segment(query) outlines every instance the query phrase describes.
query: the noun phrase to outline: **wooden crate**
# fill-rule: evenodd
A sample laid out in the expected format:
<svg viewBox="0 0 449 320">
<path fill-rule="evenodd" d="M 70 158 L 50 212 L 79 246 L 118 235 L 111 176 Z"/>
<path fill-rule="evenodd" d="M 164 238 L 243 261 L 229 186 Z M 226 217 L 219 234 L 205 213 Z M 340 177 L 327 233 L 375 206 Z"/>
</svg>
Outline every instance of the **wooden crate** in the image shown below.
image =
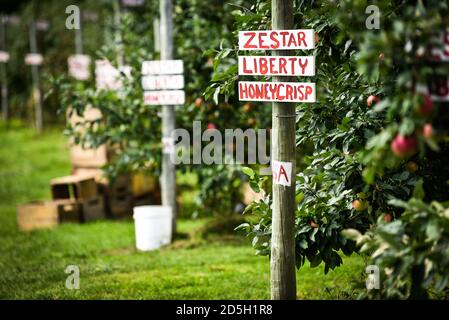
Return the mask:
<svg viewBox="0 0 449 320">
<path fill-rule="evenodd" d="M 82 221 L 82 209 L 80 203 L 75 201 L 69 200 L 57 200 L 55 201 L 49 202 L 56 206 L 58 214 L 58 219 L 60 223 L 71 222 L 78 223 Z"/>
<path fill-rule="evenodd" d="M 99 168 L 89 168 L 77 167 L 73 167 L 72 171 L 72 175 L 79 176 L 90 176 L 94 178 L 98 185 L 99 184 L 103 184 L 107 182 L 107 179 L 104 177 L 103 170 Z"/>
<path fill-rule="evenodd" d="M 137 172 L 132 174 L 131 178 L 131 182 L 132 194 L 134 198 L 139 198 L 147 195 L 153 193 L 159 189 L 159 183 L 156 177 L 140 172 Z"/>
<path fill-rule="evenodd" d="M 104 204 L 106 215 L 112 218 L 118 218 L 128 216 L 130 216 L 132 212 L 133 202 L 131 191 L 131 180 L 130 175 L 122 174 L 115 179 L 111 180 L 104 178 L 97 180 L 98 182 L 99 194 L 103 196 L 104 200 Z"/>
<path fill-rule="evenodd" d="M 108 197 L 108 212 L 111 217 L 114 218 L 131 217 L 133 212 L 133 200 L 131 194 L 127 193 L 119 195 L 112 195 Z"/>
<path fill-rule="evenodd" d="M 97 148 L 89 148 L 85 149 L 78 145 L 75 145 L 73 139 L 69 141 L 70 149 L 70 158 L 73 167 L 90 168 L 100 168 L 108 163 L 108 152 L 107 147 L 103 145 Z M 99 109 L 88 106 L 83 114 L 80 116 L 71 110 L 68 110 L 67 116 L 67 120 L 77 133 L 83 134 L 88 126 L 89 121 L 102 120 L 102 115 Z"/>
<path fill-rule="evenodd" d="M 17 221 L 19 229 L 23 231 L 28 231 L 40 229 L 45 229 L 55 227 L 58 223 L 71 222 L 79 222 L 81 218 L 81 206 L 76 202 L 69 200 L 57 200 L 59 201 L 36 202 L 17 206 Z"/>
<path fill-rule="evenodd" d="M 69 199 L 76 200 L 88 200 L 94 198 L 98 196 L 98 188 L 94 177 L 90 175 L 82 176 L 84 175 L 78 175 L 76 176 L 72 175 L 51 180 L 51 187 L 53 200 Z"/>
<path fill-rule="evenodd" d="M 105 218 L 105 211 L 104 200 L 102 196 L 97 196 L 97 197 L 86 200 L 82 200 L 81 199 L 80 204 L 82 208 L 82 221 L 84 222 L 88 222 L 103 219 Z"/>
<path fill-rule="evenodd" d="M 82 168 L 100 168 L 104 166 L 108 163 L 109 159 L 108 158 L 107 148 L 104 144 L 96 149 L 89 148 L 84 150 L 81 146 L 72 144 L 70 147 L 70 160 L 73 167 L 77 168 L 81 167 Z"/>
</svg>

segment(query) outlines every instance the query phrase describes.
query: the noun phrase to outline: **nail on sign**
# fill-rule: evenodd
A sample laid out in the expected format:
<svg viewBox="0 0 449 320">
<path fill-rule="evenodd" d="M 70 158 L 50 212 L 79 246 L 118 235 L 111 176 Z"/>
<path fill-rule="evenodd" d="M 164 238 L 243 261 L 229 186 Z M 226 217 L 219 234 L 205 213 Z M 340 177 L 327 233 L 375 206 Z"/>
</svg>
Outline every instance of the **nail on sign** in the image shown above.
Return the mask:
<svg viewBox="0 0 449 320">
<path fill-rule="evenodd" d="M 34 65 L 38 66 L 42 64 L 43 62 L 43 56 L 40 54 L 32 53 L 30 53 L 25 56 L 25 64 L 28 65 Z"/>
<path fill-rule="evenodd" d="M 256 75 L 269 76 L 273 75 L 284 76 L 315 76 L 315 58 L 312 56 L 278 56 L 274 57 L 256 56 L 239 56 L 239 75 Z"/>
<path fill-rule="evenodd" d="M 279 185 L 287 186 L 291 186 L 292 178 L 292 163 L 290 162 L 285 162 L 277 161 L 273 160 L 271 165 L 272 167 L 273 183 Z"/>
<path fill-rule="evenodd" d="M 292 102 L 311 103 L 316 101 L 316 96 L 315 83 L 276 82 L 257 82 L 241 81 L 239 84 L 239 101 L 260 101 L 271 102 L 275 101 L 280 102 Z"/>
<path fill-rule="evenodd" d="M 239 31 L 239 50 L 300 50 L 313 49 L 315 44 L 314 37 L 314 33 L 313 29 L 301 29 L 297 30 L 278 30 L 256 31 Z"/>
</svg>

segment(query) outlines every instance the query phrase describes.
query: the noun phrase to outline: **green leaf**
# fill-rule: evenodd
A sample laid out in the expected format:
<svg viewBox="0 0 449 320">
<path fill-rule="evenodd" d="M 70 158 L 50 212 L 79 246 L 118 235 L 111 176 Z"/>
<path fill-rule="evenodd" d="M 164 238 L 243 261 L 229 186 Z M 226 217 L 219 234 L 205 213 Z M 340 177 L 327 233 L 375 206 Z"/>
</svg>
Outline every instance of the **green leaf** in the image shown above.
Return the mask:
<svg viewBox="0 0 449 320">
<path fill-rule="evenodd" d="M 413 197 L 418 199 L 423 200 L 425 196 L 425 194 L 423 186 L 423 181 L 421 178 L 416 184 L 416 185 L 413 192 Z"/>
<path fill-rule="evenodd" d="M 242 167 L 242 169 L 241 169 L 243 173 L 251 178 L 251 179 L 254 178 L 255 174 L 254 170 L 248 167 Z"/>
<path fill-rule="evenodd" d="M 349 228 L 350 229 L 346 229 L 341 232 L 343 236 L 351 240 L 356 241 L 360 238 L 362 237 L 362 235 L 359 231 L 355 229 Z"/>
</svg>

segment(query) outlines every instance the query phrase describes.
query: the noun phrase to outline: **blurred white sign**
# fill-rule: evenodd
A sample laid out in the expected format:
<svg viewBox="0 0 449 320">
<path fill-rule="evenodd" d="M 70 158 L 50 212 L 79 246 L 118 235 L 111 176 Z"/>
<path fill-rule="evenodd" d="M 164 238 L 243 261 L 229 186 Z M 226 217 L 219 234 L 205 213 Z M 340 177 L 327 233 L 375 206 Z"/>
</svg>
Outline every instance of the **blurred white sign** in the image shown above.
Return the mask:
<svg viewBox="0 0 449 320">
<path fill-rule="evenodd" d="M 144 92 L 144 104 L 149 105 L 181 105 L 185 103 L 185 92 L 181 90 L 167 90 L 165 91 L 148 91 Z"/>
<path fill-rule="evenodd" d="M 43 56 L 40 54 L 34 53 L 30 53 L 25 56 L 25 64 L 28 65 L 34 65 L 38 66 L 42 64 L 43 62 Z"/>
<path fill-rule="evenodd" d="M 86 10 L 82 11 L 82 17 L 84 21 L 87 21 L 94 22 L 98 20 L 98 15 L 96 12 L 88 11 L 84 11 Z"/>
<path fill-rule="evenodd" d="M 181 105 L 185 103 L 185 92 L 182 90 L 178 90 L 184 88 L 184 75 L 183 77 L 184 66 L 182 60 L 158 60 L 154 61 L 144 61 L 142 64 L 142 86 L 144 90 L 161 90 L 159 91 L 144 91 L 144 103 L 147 105 Z"/>
<path fill-rule="evenodd" d="M 417 84 L 415 88 L 416 93 L 424 95 L 429 95 L 432 101 L 438 101 L 442 102 L 449 101 L 449 78 L 443 77 L 438 79 L 436 78 L 429 82 L 429 84 Z"/>
<path fill-rule="evenodd" d="M 449 32 L 446 32 L 442 34 L 438 40 L 441 44 L 442 45 L 442 49 L 433 47 L 432 49 L 431 47 L 431 59 L 435 61 L 449 62 Z"/>
<path fill-rule="evenodd" d="M 117 69 L 107 60 L 103 59 L 104 60 L 97 60 L 95 72 L 97 88 L 99 89 L 112 90 L 120 90 L 123 86 L 123 76 L 130 79 L 131 77 L 131 71 L 133 69 L 129 66 L 122 66 Z"/>
<path fill-rule="evenodd" d="M 123 6 L 128 7 L 136 7 L 141 6 L 143 5 L 145 1 L 143 0 L 122 0 L 122 2 Z"/>
<path fill-rule="evenodd" d="M 35 26 L 37 30 L 43 31 L 47 31 L 48 30 L 50 25 L 48 21 L 44 20 L 39 20 L 35 22 Z"/>
<path fill-rule="evenodd" d="M 10 15 L 6 17 L 6 19 L 7 23 L 15 26 L 19 25 L 21 21 L 20 17 L 16 15 Z"/>
<path fill-rule="evenodd" d="M 159 75 L 155 76 L 149 75 L 142 78 L 142 86 L 144 90 L 157 90 L 180 89 L 184 89 L 184 75 Z"/>
<path fill-rule="evenodd" d="M 154 61 L 144 61 L 142 64 L 142 75 L 165 75 L 182 74 L 184 71 L 183 60 L 156 60 Z"/>
<path fill-rule="evenodd" d="M 87 55 L 73 55 L 68 58 L 68 60 L 69 74 L 73 77 L 78 80 L 86 80 L 90 78 L 90 68 L 91 58 Z"/>
<path fill-rule="evenodd" d="M 10 58 L 10 54 L 8 52 L 4 51 L 0 51 L 0 63 L 5 63 L 9 62 Z"/>
</svg>

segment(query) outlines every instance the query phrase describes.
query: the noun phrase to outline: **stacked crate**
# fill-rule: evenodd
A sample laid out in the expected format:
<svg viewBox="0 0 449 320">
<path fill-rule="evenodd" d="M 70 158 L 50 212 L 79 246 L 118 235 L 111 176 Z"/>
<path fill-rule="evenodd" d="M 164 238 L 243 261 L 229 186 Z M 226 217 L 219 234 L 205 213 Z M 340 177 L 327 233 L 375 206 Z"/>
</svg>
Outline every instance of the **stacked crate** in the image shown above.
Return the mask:
<svg viewBox="0 0 449 320">
<path fill-rule="evenodd" d="M 52 196 L 54 201 L 70 201 L 79 206 L 81 222 L 88 222 L 105 218 L 104 201 L 103 196 L 99 194 L 97 184 L 94 177 L 90 175 L 72 175 L 51 180 L 50 185 L 51 183 Z"/>
<path fill-rule="evenodd" d="M 130 176 L 126 174 L 123 174 L 112 180 L 104 179 L 99 182 L 100 189 L 103 194 L 105 198 L 106 208 L 107 215 L 111 218 L 119 218 L 128 217 L 132 216 L 133 200 L 131 190 L 131 180 Z"/>
<path fill-rule="evenodd" d="M 70 222 L 78 223 L 83 222 L 87 222 L 104 218 L 105 214 L 103 197 L 98 192 L 98 188 L 93 176 L 71 176 L 63 177 L 51 180 L 50 184 L 53 201 L 34 202 L 18 206 L 17 213 L 17 223 L 20 230 L 25 231 L 40 229 L 52 228 L 61 223 Z"/>
<path fill-rule="evenodd" d="M 106 213 L 108 217 L 117 218 L 131 216 L 133 207 L 131 190 L 130 185 L 131 185 L 129 175 L 122 175 L 113 180 L 108 179 L 103 176 L 102 169 L 113 157 L 115 152 L 113 148 L 103 145 L 95 149 L 86 149 L 77 145 L 71 144 L 70 149 L 70 157 L 72 165 L 72 174 L 76 176 L 81 175 L 91 175 L 95 177 L 100 193 L 103 197 Z M 82 118 L 76 114 L 71 114 L 68 121 L 75 130 L 82 133 L 86 121 L 96 121 L 102 118 L 101 112 L 97 109 L 93 108 L 86 108 Z"/>
<path fill-rule="evenodd" d="M 20 230 L 25 231 L 29 231 L 39 229 L 45 229 L 54 227 L 60 223 L 69 222 L 81 222 L 81 209 L 79 204 L 70 200 L 59 200 L 55 201 L 35 202 L 18 206 L 17 213 L 17 223 Z"/>
<path fill-rule="evenodd" d="M 97 148 L 84 148 L 70 141 L 70 158 L 74 172 L 78 169 L 85 169 L 98 170 L 107 164 L 109 160 L 108 148 L 104 145 Z M 80 116 L 74 112 L 70 112 L 68 115 L 68 122 L 77 133 L 82 134 L 89 121 L 97 121 L 102 118 L 102 114 L 97 108 L 87 107 L 82 116 Z"/>
</svg>

